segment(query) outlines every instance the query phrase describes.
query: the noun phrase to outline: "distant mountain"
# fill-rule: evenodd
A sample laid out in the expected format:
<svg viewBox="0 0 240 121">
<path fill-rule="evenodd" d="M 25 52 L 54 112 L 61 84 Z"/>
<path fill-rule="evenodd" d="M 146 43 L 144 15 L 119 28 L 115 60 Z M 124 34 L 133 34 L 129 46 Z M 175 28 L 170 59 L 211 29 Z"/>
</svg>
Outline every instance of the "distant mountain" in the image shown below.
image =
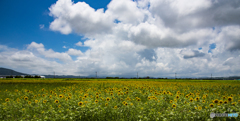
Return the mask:
<svg viewBox="0 0 240 121">
<path fill-rule="evenodd" d="M 29 75 L 27 74 L 21 73 L 10 69 L 2 68 L 0 66 L 0 75 Z"/>
</svg>

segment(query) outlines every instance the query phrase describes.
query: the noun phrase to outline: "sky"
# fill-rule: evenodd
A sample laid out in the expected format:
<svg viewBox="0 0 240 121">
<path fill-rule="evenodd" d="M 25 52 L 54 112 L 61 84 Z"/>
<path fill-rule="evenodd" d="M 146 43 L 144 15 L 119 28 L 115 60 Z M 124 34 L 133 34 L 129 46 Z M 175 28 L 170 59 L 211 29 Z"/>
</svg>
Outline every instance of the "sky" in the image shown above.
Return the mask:
<svg viewBox="0 0 240 121">
<path fill-rule="evenodd" d="M 11 0 L 0 0 L 0 67 L 12 69 L 24 73 L 46 75 L 50 74 L 63 75 L 90 76 L 98 72 L 98 76 L 136 77 L 138 72 L 139 77 L 151 76 L 152 77 L 174 77 L 176 72 L 178 77 L 209 77 L 212 75 L 216 77 L 223 76 L 240 76 L 240 0 L 234 0 L 147 0 L 104 0 L 100 1 L 90 0 L 81 1 L 63 0 Z"/>
</svg>

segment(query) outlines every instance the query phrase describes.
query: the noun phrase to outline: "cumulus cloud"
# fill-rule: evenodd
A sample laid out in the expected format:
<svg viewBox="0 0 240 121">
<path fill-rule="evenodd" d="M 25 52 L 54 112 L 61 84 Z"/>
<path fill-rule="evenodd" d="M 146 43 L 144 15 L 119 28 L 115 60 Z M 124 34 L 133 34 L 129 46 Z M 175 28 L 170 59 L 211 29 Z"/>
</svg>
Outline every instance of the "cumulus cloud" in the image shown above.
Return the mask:
<svg viewBox="0 0 240 121">
<path fill-rule="evenodd" d="M 103 9 L 100 9 L 96 10 L 89 6 L 87 3 L 83 2 L 74 3 L 70 0 L 59 0 L 49 8 L 50 12 L 50 16 L 52 16 L 56 19 L 50 24 L 50 29 L 55 31 L 59 31 L 63 34 L 68 34 L 72 32 L 76 32 L 80 34 L 97 34 L 106 32 L 111 30 L 112 24 L 113 26 L 113 21 L 109 15 L 104 13 Z"/>
<path fill-rule="evenodd" d="M 51 49 L 47 50 L 45 49 L 43 44 L 41 43 L 39 44 L 35 42 L 32 42 L 32 43 L 28 45 L 27 49 L 34 50 L 36 50 L 39 54 L 44 56 L 48 58 L 53 58 L 58 59 L 62 61 L 66 61 L 64 62 L 72 60 L 70 56 L 66 53 L 62 53 L 56 52 Z"/>
<path fill-rule="evenodd" d="M 79 42 L 74 45 L 80 46 L 83 46 L 82 42 L 79 41 Z"/>
<path fill-rule="evenodd" d="M 201 52 L 200 52 L 196 50 L 182 50 L 180 53 L 182 54 L 184 59 L 188 59 L 196 57 L 202 57 L 206 54 Z"/>
<path fill-rule="evenodd" d="M 238 62 L 240 61 L 240 30 L 239 26 L 240 8 L 240 1 L 212 0 L 139 0 L 134 1 L 130 0 L 113 0 L 107 5 L 106 10 L 93 8 L 85 2 L 74 2 L 70 0 L 59 0 L 49 7 L 49 14 L 54 19 L 51 23 L 49 28 L 53 31 L 57 31 L 63 34 L 69 34 L 73 33 L 81 35 L 88 39 L 74 44 L 77 46 L 86 46 L 90 48 L 83 52 L 72 47 L 65 52 L 57 52 L 51 49 L 46 49 L 42 43 L 33 42 L 27 46 L 27 50 L 18 50 L 10 49 L 6 46 L 0 44 L 0 58 L 7 58 L 7 61 L 1 64 L 9 65 L 16 63 L 17 66 L 25 66 L 30 69 L 41 66 L 40 71 L 48 70 L 47 73 L 57 69 L 60 74 L 72 74 L 91 75 L 98 71 L 98 75 L 115 76 L 134 76 L 138 71 L 140 76 L 146 76 L 165 77 L 170 76 L 174 77 L 177 72 L 178 76 L 187 77 L 209 76 L 212 72 L 217 76 L 226 76 L 237 75 L 240 71 Z M 214 43 L 217 47 L 209 51 L 209 45 Z M 25 63 L 31 63 L 32 67 L 26 65 Z M 70 56 L 78 56 L 74 60 Z"/>
<path fill-rule="evenodd" d="M 67 52 L 69 55 L 80 56 L 84 54 L 79 50 L 76 50 L 76 49 L 70 48 Z"/>
</svg>

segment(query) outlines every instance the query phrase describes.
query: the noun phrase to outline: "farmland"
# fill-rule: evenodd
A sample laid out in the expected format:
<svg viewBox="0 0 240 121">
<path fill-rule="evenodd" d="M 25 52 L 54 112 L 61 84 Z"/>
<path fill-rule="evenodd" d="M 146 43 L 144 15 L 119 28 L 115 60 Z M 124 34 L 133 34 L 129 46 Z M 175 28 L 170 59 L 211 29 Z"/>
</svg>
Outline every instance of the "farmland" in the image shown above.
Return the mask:
<svg viewBox="0 0 240 121">
<path fill-rule="evenodd" d="M 0 120 L 85 120 L 135 120 L 190 120 L 240 120 L 240 116 L 228 118 L 224 117 L 216 117 L 213 119 L 210 118 L 210 112 L 221 113 L 239 113 L 240 105 L 240 81 L 228 80 L 190 80 L 138 79 L 0 79 Z"/>
</svg>

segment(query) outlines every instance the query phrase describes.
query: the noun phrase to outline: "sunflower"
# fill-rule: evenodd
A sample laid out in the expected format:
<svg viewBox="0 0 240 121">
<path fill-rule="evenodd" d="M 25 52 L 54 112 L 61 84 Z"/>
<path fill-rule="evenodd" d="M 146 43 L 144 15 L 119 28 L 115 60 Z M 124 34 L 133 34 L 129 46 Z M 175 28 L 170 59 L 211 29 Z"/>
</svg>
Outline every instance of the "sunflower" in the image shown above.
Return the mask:
<svg viewBox="0 0 240 121">
<path fill-rule="evenodd" d="M 69 96 L 66 98 L 71 99 L 71 97 Z"/>
<path fill-rule="evenodd" d="M 137 101 L 141 101 L 141 99 L 139 98 L 137 98 Z"/>
<path fill-rule="evenodd" d="M 219 102 L 218 98 L 217 100 L 216 98 L 213 102 L 216 104 L 220 103 Z"/>
<path fill-rule="evenodd" d="M 189 98 L 191 99 L 188 101 L 193 102 L 193 98 Z"/>
<path fill-rule="evenodd" d="M 223 95 L 223 100 L 226 99 L 225 95 L 224 97 Z"/>
<path fill-rule="evenodd" d="M 238 103 L 240 103 L 240 100 L 238 100 Z"/>
<path fill-rule="evenodd" d="M 212 108 L 214 107 L 214 104 L 212 103 L 208 106 Z"/>
<path fill-rule="evenodd" d="M 98 100 L 95 100 L 95 103 L 98 103 Z"/>
<path fill-rule="evenodd" d="M 198 110 L 202 110 L 202 107 L 200 106 L 199 105 Z"/>
<path fill-rule="evenodd" d="M 184 97 L 188 98 L 190 96 L 187 95 Z"/>
<path fill-rule="evenodd" d="M 8 98 L 6 98 L 5 101 L 7 102 L 11 99 Z"/>
<path fill-rule="evenodd" d="M 228 97 L 228 101 L 230 102 L 234 99 L 232 97 Z"/>
<path fill-rule="evenodd" d="M 151 97 L 148 97 L 148 100 L 151 100 Z"/>
<path fill-rule="evenodd" d="M 57 107 L 60 108 L 62 106 L 60 105 Z"/>
<path fill-rule="evenodd" d="M 117 109 L 117 106 L 114 106 L 114 109 Z"/>
<path fill-rule="evenodd" d="M 108 103 L 106 103 L 105 106 L 108 106 Z"/>
<path fill-rule="evenodd" d="M 72 96 L 71 92 L 70 94 L 69 92 L 68 96 Z"/>
<path fill-rule="evenodd" d="M 108 97 L 107 96 L 106 101 L 110 101 L 110 98 Z"/>
<path fill-rule="evenodd" d="M 48 101 L 44 100 L 43 103 L 46 103 Z"/>
<path fill-rule="evenodd" d="M 218 102 L 221 104 L 223 104 L 223 101 L 221 100 Z"/>
<path fill-rule="evenodd" d="M 50 95 L 49 98 L 52 98 L 52 95 Z"/>
<path fill-rule="evenodd" d="M 68 98 L 65 98 L 65 101 L 68 101 Z"/>
<path fill-rule="evenodd" d="M 176 108 L 176 104 L 173 104 L 172 107 L 175 108 Z"/>
<path fill-rule="evenodd" d="M 127 106 L 128 104 L 126 101 L 124 105 Z"/>
<path fill-rule="evenodd" d="M 29 101 L 28 103 L 30 106 L 31 102 L 31 101 Z"/>
<path fill-rule="evenodd" d="M 24 100 L 28 100 L 28 97 L 24 97 Z"/>
<path fill-rule="evenodd" d="M 123 106 L 126 102 L 124 101 L 122 102 Z"/>
<path fill-rule="evenodd" d="M 45 94 L 41 95 L 44 97 L 45 97 Z"/>
<path fill-rule="evenodd" d="M 202 100 L 202 103 L 205 103 L 205 100 Z"/>
<path fill-rule="evenodd" d="M 63 95 L 61 94 L 58 96 L 61 98 L 63 98 Z"/>
<path fill-rule="evenodd" d="M 83 102 L 79 102 L 78 105 L 81 106 L 83 105 Z"/>
<path fill-rule="evenodd" d="M 170 100 L 170 104 L 171 103 L 174 101 Z"/>
<path fill-rule="evenodd" d="M 59 103 L 59 100 L 55 100 L 55 103 Z"/>
<path fill-rule="evenodd" d="M 96 98 L 98 99 L 99 97 L 97 94 Z"/>
<path fill-rule="evenodd" d="M 198 97 L 196 97 L 195 100 L 197 101 L 201 98 Z"/>
<path fill-rule="evenodd" d="M 179 95 L 177 95 L 176 98 L 179 99 Z"/>
<path fill-rule="evenodd" d="M 35 100 L 35 103 L 38 103 L 38 100 Z"/>
<path fill-rule="evenodd" d="M 232 105 L 235 106 L 236 106 L 236 102 L 233 102 Z"/>
<path fill-rule="evenodd" d="M 229 101 L 224 101 L 224 104 L 227 104 L 228 102 Z"/>
</svg>

